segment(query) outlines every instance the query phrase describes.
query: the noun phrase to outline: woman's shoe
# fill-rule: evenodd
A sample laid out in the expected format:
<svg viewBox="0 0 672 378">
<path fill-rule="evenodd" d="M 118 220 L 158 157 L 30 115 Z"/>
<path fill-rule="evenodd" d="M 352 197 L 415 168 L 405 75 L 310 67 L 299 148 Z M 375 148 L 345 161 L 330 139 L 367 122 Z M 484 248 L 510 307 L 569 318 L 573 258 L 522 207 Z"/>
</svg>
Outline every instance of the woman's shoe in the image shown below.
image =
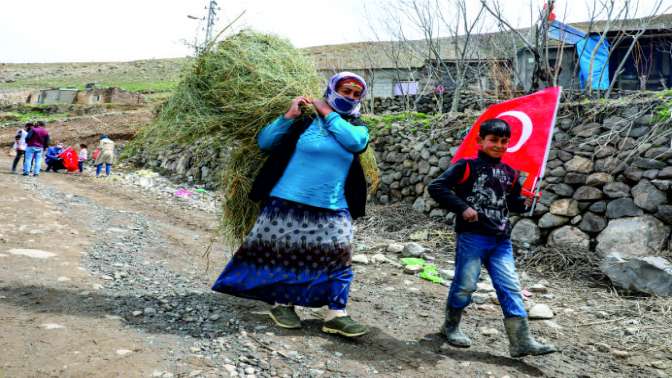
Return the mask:
<svg viewBox="0 0 672 378">
<path fill-rule="evenodd" d="M 301 328 L 301 322 L 298 316 L 295 311 L 294 306 L 287 306 L 279 305 L 274 307 L 270 310 L 269 315 L 276 324 L 280 327 L 290 329 L 294 329 Z"/>
<path fill-rule="evenodd" d="M 364 325 L 360 324 L 356 322 L 349 316 L 342 316 L 340 317 L 336 317 L 328 321 L 324 322 L 322 329 L 323 332 L 333 334 L 338 334 L 347 337 L 356 337 L 361 336 L 368 333 L 369 329 Z"/>
</svg>

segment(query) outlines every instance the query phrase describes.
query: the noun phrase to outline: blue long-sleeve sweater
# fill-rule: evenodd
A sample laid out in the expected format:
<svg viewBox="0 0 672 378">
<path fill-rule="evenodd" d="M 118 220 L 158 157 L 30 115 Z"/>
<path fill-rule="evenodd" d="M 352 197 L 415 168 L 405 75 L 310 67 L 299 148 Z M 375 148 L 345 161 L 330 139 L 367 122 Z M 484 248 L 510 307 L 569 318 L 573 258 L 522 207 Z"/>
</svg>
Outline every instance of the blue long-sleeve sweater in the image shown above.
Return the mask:
<svg viewBox="0 0 672 378">
<path fill-rule="evenodd" d="M 323 118 L 317 117 L 300 137 L 297 143 L 295 151 L 287 166 L 286 170 L 271 192 L 271 196 L 285 199 L 312 206 L 330 209 L 343 209 L 348 207 L 344 193 L 345 181 L 353 159 L 353 153 L 359 152 L 366 147 L 369 137 L 367 128 L 362 126 L 354 126 L 345 120 L 335 111 Z M 263 150 L 270 150 L 281 141 L 284 135 L 288 132 L 293 120 L 288 120 L 281 116 L 263 129 L 258 136 L 258 145 Z"/>
</svg>

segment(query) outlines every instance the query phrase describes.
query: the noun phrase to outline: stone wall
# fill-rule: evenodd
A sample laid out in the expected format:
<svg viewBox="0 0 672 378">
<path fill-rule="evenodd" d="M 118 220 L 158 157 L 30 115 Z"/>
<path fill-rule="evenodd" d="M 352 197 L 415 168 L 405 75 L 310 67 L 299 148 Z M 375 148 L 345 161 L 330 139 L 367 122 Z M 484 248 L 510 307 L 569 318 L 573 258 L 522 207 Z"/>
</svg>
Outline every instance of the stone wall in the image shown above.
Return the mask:
<svg viewBox="0 0 672 378">
<path fill-rule="evenodd" d="M 559 114 L 542 190 L 543 195 L 533 214 L 514 217 L 513 240 L 525 248 L 537 245 L 588 247 L 604 255 L 616 250 L 651 256 L 667 248 L 672 221 L 672 203 L 668 194 L 672 185 L 672 154 L 668 124 L 654 123 L 654 114 L 659 102 L 648 100 L 640 103 L 623 102 L 618 106 L 597 110 L 597 103 L 577 103 L 563 106 Z M 371 200 L 381 204 L 407 202 L 416 210 L 452 223 L 455 216 L 442 209 L 429 196 L 426 189 L 430 182 L 448 168 L 467 126 L 474 114 L 454 117 L 452 121 L 444 119 L 428 128 L 419 127 L 411 121 L 384 126 L 372 125 L 372 145 L 376 151 L 381 171 L 381 186 Z M 210 190 L 220 185 L 220 173 L 226 162 L 227 151 L 200 151 L 197 143 L 193 146 L 172 146 L 157 154 L 140 154 L 131 159 L 134 163 L 154 169 L 178 181 L 204 183 Z"/>
<path fill-rule="evenodd" d="M 221 183 L 221 173 L 228 159 L 228 150 L 212 150 L 203 148 L 205 144 L 197 143 L 190 146 L 176 145 L 172 145 L 165 148 L 158 152 L 143 151 L 133 156 L 127 158 L 127 162 L 140 166 L 146 167 L 172 179 L 173 181 L 204 184 L 205 188 L 210 190 L 219 188 Z"/>
<path fill-rule="evenodd" d="M 552 246 L 577 246 L 594 249 L 604 256 L 615 251 L 638 255 L 652 255 L 666 249 L 672 223 L 672 203 L 668 194 L 672 185 L 672 154 L 668 125 L 654 123 L 655 102 L 637 105 L 626 103 L 622 106 L 606 110 L 598 115 L 590 105 L 565 106 L 560 113 L 544 181 L 542 185 L 542 197 L 531 216 L 514 217 L 513 240 L 523 247 L 545 244 Z M 408 202 L 416 210 L 452 223 L 455 217 L 439 207 L 426 192 L 427 185 L 451 165 L 450 161 L 461 140 L 448 125 L 442 129 L 408 131 L 408 125 L 395 124 L 377 134 L 374 140 L 382 175 L 382 183 L 374 199 L 378 203 Z"/>
<path fill-rule="evenodd" d="M 452 103 L 452 96 L 449 92 L 441 96 L 433 95 L 403 96 L 387 97 L 383 98 L 379 97 L 373 99 L 373 109 L 368 101 L 364 103 L 364 110 L 369 113 L 373 110 L 373 114 L 393 113 L 405 111 L 414 111 L 424 113 L 440 113 L 449 111 Z M 477 92 L 466 90 L 461 93 L 458 111 L 482 109 L 501 100 L 489 95 L 482 95 Z"/>
</svg>

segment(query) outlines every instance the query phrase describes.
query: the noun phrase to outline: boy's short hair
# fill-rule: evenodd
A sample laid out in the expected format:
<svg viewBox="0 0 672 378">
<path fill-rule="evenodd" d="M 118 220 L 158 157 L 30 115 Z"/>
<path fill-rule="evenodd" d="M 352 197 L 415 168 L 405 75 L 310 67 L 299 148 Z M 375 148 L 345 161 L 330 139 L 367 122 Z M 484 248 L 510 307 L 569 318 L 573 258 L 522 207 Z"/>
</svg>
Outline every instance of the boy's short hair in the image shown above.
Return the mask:
<svg viewBox="0 0 672 378">
<path fill-rule="evenodd" d="M 81 145 L 80 143 L 80 148 L 87 148 L 87 145 L 82 143 Z"/>
<path fill-rule="evenodd" d="M 500 137 L 511 137 L 511 130 L 509 125 L 506 121 L 499 119 L 490 119 L 481 123 L 479 131 L 479 136 L 484 139 L 488 135 L 492 135 Z"/>
</svg>

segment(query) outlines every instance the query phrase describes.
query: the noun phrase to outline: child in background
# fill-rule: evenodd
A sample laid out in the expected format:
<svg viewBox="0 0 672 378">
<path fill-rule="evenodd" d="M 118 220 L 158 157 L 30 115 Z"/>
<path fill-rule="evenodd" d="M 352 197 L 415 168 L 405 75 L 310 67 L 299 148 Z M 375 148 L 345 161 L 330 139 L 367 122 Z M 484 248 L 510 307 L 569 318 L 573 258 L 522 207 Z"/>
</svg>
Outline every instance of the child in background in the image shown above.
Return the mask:
<svg viewBox="0 0 672 378">
<path fill-rule="evenodd" d="M 457 347 L 469 347 L 472 341 L 460 330 L 459 326 L 464 309 L 471 303 L 472 293 L 476 290 L 482 265 L 486 265 L 504 315 L 504 324 L 509 340 L 509 349 L 511 357 L 521 357 L 527 355 L 541 355 L 556 352 L 556 347 L 539 343 L 530 335 L 527 316 L 516 271 L 510 237 L 511 229 L 509 211 L 523 213 L 532 201 L 521 196 L 519 173 L 500 160 L 507 150 L 511 134 L 510 126 L 504 120 L 492 119 L 482 122 L 477 140 L 479 150 L 477 159 L 460 159 L 429 185 L 428 192 L 440 205 L 456 214 L 455 228 L 457 235 L 455 265 L 455 274 L 450 288 L 446 309 L 446 316 L 442 331 L 450 344 Z"/>
<path fill-rule="evenodd" d="M 87 145 L 85 144 L 80 144 L 80 148 L 78 156 L 78 163 L 79 173 L 81 174 L 83 171 L 84 162 L 88 159 L 88 154 Z"/>
<path fill-rule="evenodd" d="M 15 137 L 15 142 L 12 148 L 16 153 L 15 157 L 12 164 L 12 173 L 16 173 L 16 168 L 20 159 L 25 159 L 25 151 L 27 147 L 26 138 L 28 133 L 27 130 L 30 127 L 32 127 L 32 123 L 28 123 L 21 129 L 17 130 Z"/>
</svg>

